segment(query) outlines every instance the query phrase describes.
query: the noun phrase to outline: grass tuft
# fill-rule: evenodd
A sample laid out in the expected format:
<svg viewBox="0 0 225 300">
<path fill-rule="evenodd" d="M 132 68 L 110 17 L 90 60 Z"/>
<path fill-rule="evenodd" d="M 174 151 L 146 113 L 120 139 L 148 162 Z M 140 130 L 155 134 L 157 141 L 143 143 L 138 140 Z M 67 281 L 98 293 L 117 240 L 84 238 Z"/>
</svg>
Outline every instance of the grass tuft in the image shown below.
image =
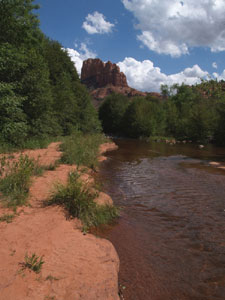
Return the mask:
<svg viewBox="0 0 225 300">
<path fill-rule="evenodd" d="M 66 186 L 60 185 L 57 186 L 57 190 L 47 202 L 47 205 L 57 204 L 63 206 L 71 217 L 77 217 L 82 221 L 85 231 L 89 228 L 93 226 L 97 226 L 108 223 L 119 215 L 118 210 L 116 207 L 108 205 L 102 205 L 104 206 L 97 205 L 94 201 L 97 195 L 95 191 L 94 193 L 87 185 L 83 185 L 81 181 L 79 180 L 79 176 L 77 172 L 72 172 L 69 176 L 68 184 Z"/>
<path fill-rule="evenodd" d="M 63 142 L 60 147 L 60 148 L 63 153 L 61 160 L 63 163 L 70 164 L 75 164 L 79 166 L 81 165 L 89 167 L 93 169 L 97 166 L 98 162 L 97 160 L 99 148 L 100 144 L 105 143 L 106 139 L 103 135 L 97 134 L 85 135 L 79 132 L 77 132 L 72 135 L 64 138 Z"/>
<path fill-rule="evenodd" d="M 60 140 L 61 137 L 34 137 L 28 139 L 21 144 L 17 146 L 10 144 L 4 143 L 0 143 L 0 153 L 7 153 L 16 152 L 22 149 L 41 149 L 45 148 L 52 142 Z"/>
<path fill-rule="evenodd" d="M 49 275 L 44 279 L 47 280 L 48 280 L 52 282 L 53 281 L 57 281 L 60 279 L 56 277 L 55 277 L 50 274 L 51 275 Z"/>
<path fill-rule="evenodd" d="M 23 263 L 23 267 L 26 268 L 30 269 L 35 272 L 38 273 L 40 272 L 43 264 L 44 264 L 43 257 L 44 256 L 39 257 L 34 253 L 30 256 L 27 255 L 29 254 L 26 254 L 24 260 L 25 258 L 25 263 Z"/>
<path fill-rule="evenodd" d="M 50 164 L 50 165 L 44 167 L 44 168 L 47 172 L 48 169 L 48 171 L 52 171 L 56 169 L 60 164 L 60 162 L 61 161 L 57 160 L 55 162 Z"/>
<path fill-rule="evenodd" d="M 21 154 L 18 160 L 14 161 L 11 161 L 5 156 L 0 159 L 0 192 L 2 193 L 3 199 L 7 207 L 14 207 L 25 204 L 28 194 L 31 183 L 31 176 L 34 175 L 39 176 L 43 174 L 44 168 L 41 166 L 39 166 L 37 161 L 31 159 L 26 155 Z"/>
<path fill-rule="evenodd" d="M 11 223 L 13 219 L 15 216 L 14 214 L 5 214 L 0 217 L 0 222 L 2 222 Z"/>
</svg>

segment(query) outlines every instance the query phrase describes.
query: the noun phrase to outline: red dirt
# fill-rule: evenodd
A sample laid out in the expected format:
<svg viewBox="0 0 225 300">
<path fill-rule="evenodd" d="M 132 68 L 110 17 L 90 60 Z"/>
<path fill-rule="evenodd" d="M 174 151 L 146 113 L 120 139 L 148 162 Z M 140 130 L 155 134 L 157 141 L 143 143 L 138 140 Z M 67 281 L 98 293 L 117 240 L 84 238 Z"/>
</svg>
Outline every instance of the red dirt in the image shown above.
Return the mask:
<svg viewBox="0 0 225 300">
<path fill-rule="evenodd" d="M 102 155 L 103 154 L 108 151 L 110 151 L 117 150 L 118 148 L 118 146 L 114 143 L 105 143 L 101 145 L 100 144 L 99 153 L 100 155 L 98 159 L 99 161 L 100 162 L 101 162 L 107 159 L 108 158 Z"/>
<path fill-rule="evenodd" d="M 42 203 L 50 194 L 53 189 L 56 182 L 66 184 L 68 173 L 76 168 L 76 166 L 60 165 L 55 171 L 46 171 L 42 177 L 34 178 L 30 191 L 29 206 L 20 208 L 18 217 L 17 215 L 11 224 L 0 222 L 0 233 L 1 237 L 0 246 L 0 300 L 24 300 L 28 299 L 37 300 L 51 299 L 58 300 L 75 300 L 79 299 L 92 300 L 115 300 L 119 299 L 118 292 L 118 277 L 119 261 L 118 256 L 113 246 L 109 241 L 98 238 L 90 234 L 83 235 L 80 229 L 81 224 L 77 219 L 68 221 L 62 208 L 58 207 L 43 207 Z M 39 157 L 40 164 L 50 165 L 62 155 L 58 150 L 58 143 L 53 143 L 46 149 L 25 151 L 26 154 L 35 159 Z M 26 269 L 22 271 L 22 265 L 26 252 L 29 256 L 34 253 L 39 256 L 43 256 L 44 263 L 41 272 L 37 274 L 32 271 Z M 100 204 L 108 203 L 112 203 L 111 197 L 101 192 L 99 198 L 95 200 Z M 0 209 L 0 215 L 6 212 L 4 209 Z M 86 175 L 85 179 L 91 181 L 90 176 Z M 107 149 L 101 145 L 101 151 Z M 108 143 L 108 147 L 112 147 Z"/>
</svg>

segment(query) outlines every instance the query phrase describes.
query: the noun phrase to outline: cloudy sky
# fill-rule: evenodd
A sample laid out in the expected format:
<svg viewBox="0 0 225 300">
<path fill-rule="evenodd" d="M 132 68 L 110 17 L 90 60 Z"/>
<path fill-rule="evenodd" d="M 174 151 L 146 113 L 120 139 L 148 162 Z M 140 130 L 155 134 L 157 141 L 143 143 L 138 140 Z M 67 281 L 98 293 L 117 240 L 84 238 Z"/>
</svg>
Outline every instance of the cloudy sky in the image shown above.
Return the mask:
<svg viewBox="0 0 225 300">
<path fill-rule="evenodd" d="M 40 17 L 41 27 L 45 34 L 51 38 L 58 40 L 69 53 L 76 66 L 78 73 L 80 73 L 83 60 L 90 58 L 99 58 L 106 62 L 108 60 L 119 65 L 121 70 L 127 75 L 128 84 L 132 87 L 144 91 L 159 91 L 161 84 L 167 84 L 180 83 L 193 84 L 207 78 L 225 79 L 225 0 L 133 0 L 35 0 L 42 7 L 38 12 Z"/>
</svg>

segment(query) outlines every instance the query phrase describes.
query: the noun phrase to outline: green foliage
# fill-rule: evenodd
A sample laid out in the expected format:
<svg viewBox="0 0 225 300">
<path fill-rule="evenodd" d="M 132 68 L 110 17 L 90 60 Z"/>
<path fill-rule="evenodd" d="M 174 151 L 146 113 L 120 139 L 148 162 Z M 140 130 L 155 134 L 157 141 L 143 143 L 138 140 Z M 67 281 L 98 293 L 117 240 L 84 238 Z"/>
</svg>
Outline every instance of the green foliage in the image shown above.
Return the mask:
<svg viewBox="0 0 225 300">
<path fill-rule="evenodd" d="M 20 149 L 40 149 L 47 148 L 48 145 L 52 142 L 58 140 L 58 138 L 56 137 L 45 137 L 47 138 L 39 137 L 32 137 L 34 138 L 30 138 L 21 143 L 21 145 Z"/>
<path fill-rule="evenodd" d="M 31 44 L 35 41 L 35 37 L 36 37 L 38 33 L 38 29 L 39 21 L 35 14 L 32 13 L 32 10 L 38 8 L 38 6 L 32 4 L 33 0 L 0 0 L 0 16 L 1 14 L 0 23 L 0 43 L 8 42 L 17 46 L 21 45 L 23 43 L 27 43 Z"/>
<path fill-rule="evenodd" d="M 60 279 L 56 277 L 55 277 L 50 274 L 51 275 L 49 275 L 44 279 L 47 280 L 48 280 L 52 282 L 52 281 L 56 281 Z"/>
<path fill-rule="evenodd" d="M 49 77 L 51 84 L 53 99 L 53 109 L 58 122 L 63 130 L 64 134 L 70 134 L 69 129 L 71 126 L 75 126 L 78 122 L 78 106 L 76 97 L 74 91 L 74 86 L 78 80 L 78 76 L 76 70 L 73 65 L 70 59 L 65 51 L 63 51 L 62 46 L 57 42 L 46 39 L 44 45 L 44 55 L 46 60 L 48 64 L 49 72 Z"/>
<path fill-rule="evenodd" d="M 60 148 L 63 152 L 63 154 L 61 160 L 64 163 L 71 164 L 75 164 L 79 166 L 81 165 L 93 168 L 95 168 L 98 163 L 97 158 L 98 153 L 100 144 L 101 144 L 105 141 L 105 137 L 101 134 L 87 134 L 85 135 L 80 132 L 76 131 L 78 132 L 74 132 L 71 136 L 65 137 L 63 142 Z"/>
<path fill-rule="evenodd" d="M 160 103 L 149 101 L 144 98 L 139 97 L 134 99 L 128 108 L 124 116 L 124 126 L 126 135 L 137 138 L 141 136 L 148 137 L 152 135 L 164 135 L 165 120 L 164 111 L 163 111 Z"/>
<path fill-rule="evenodd" d="M 67 186 L 58 185 L 56 191 L 47 203 L 49 205 L 55 204 L 62 205 L 66 210 L 70 216 L 79 218 L 82 222 L 85 230 L 92 226 L 96 226 L 110 222 L 114 218 L 118 216 L 118 209 L 112 206 L 100 206 L 95 203 L 94 200 L 96 197 L 96 193 L 91 190 L 88 186 L 84 186 L 79 179 L 79 176 L 77 172 L 74 172 L 69 174 L 69 180 Z"/>
<path fill-rule="evenodd" d="M 28 128 L 25 115 L 22 109 L 22 103 L 24 100 L 24 98 L 16 96 L 13 89 L 14 88 L 12 84 L 4 83 L 0 82 L 0 110 L 1 114 L 0 123 L 0 141 L 7 143 L 11 143 L 13 145 L 18 145 L 23 141 L 27 134 Z"/>
<path fill-rule="evenodd" d="M 6 156 L 2 157 L 0 161 L 0 190 L 3 196 L 3 200 L 8 207 L 16 206 L 25 204 L 28 195 L 29 189 L 31 182 L 31 175 L 40 175 L 43 170 L 34 160 L 29 159 L 27 155 L 20 155 L 19 159 L 14 161 L 8 160 Z"/>
<path fill-rule="evenodd" d="M 85 86 L 77 82 L 76 86 L 75 84 L 76 90 L 76 95 L 78 100 L 79 114 L 79 123 L 77 127 L 77 129 L 83 132 L 84 133 L 98 133 L 102 131 L 101 125 L 99 120 L 98 118 L 98 114 L 91 102 L 91 99 Z"/>
<path fill-rule="evenodd" d="M 14 214 L 4 214 L 4 215 L 0 217 L 0 222 L 2 222 L 11 223 L 13 219 L 15 216 Z"/>
<path fill-rule="evenodd" d="M 100 108 L 99 114 L 105 132 L 136 138 L 145 137 L 150 138 L 156 136 L 170 136 L 180 140 L 188 139 L 197 142 L 204 142 L 213 141 L 221 145 L 225 145 L 224 139 L 225 133 L 225 82 L 219 82 L 212 80 L 203 82 L 194 86 L 188 86 L 184 84 L 179 85 L 175 84 L 170 87 L 163 85 L 160 90 L 165 99 L 161 100 L 151 96 L 133 98 L 129 100 L 125 97 L 121 95 L 112 95 L 107 98 Z"/>
<path fill-rule="evenodd" d="M 167 126 L 166 130 L 167 134 L 171 134 L 178 139 L 189 139 L 193 141 L 197 141 L 206 142 L 212 139 L 215 134 L 217 130 L 216 128 L 218 120 L 218 114 L 216 111 L 217 103 L 221 96 L 218 98 L 215 97 L 215 92 L 212 96 L 211 93 L 206 92 L 206 88 L 205 83 L 191 87 L 183 84 L 180 86 L 176 85 L 176 93 L 170 96 L 165 106 L 167 118 Z M 210 87 L 211 85 L 207 86 Z"/>
<path fill-rule="evenodd" d="M 214 141 L 219 145 L 224 146 L 225 144 L 225 98 L 224 101 L 217 104 L 216 110 L 218 118 L 217 121 L 216 128 L 214 136 Z"/>
<path fill-rule="evenodd" d="M 123 95 L 112 94 L 105 101 L 100 108 L 99 112 L 99 116 L 102 121 L 103 128 L 105 132 L 110 133 L 128 136 L 130 137 L 137 138 L 141 136 L 161 135 L 164 133 L 165 121 L 165 114 L 163 110 L 162 105 L 156 98 L 148 96 L 146 99 L 142 97 L 132 98 L 134 99 L 130 100 Z"/>
<path fill-rule="evenodd" d="M 102 127 L 103 125 L 104 132 L 116 134 L 121 133 L 123 127 L 123 118 L 129 104 L 129 101 L 127 97 L 123 95 L 119 94 L 110 94 L 106 99 L 100 107 L 99 110 L 99 117 L 102 122 Z"/>
<path fill-rule="evenodd" d="M 25 263 L 23 264 L 24 268 L 27 268 L 35 272 L 36 273 L 40 273 L 43 263 L 44 265 L 43 256 L 39 257 L 40 256 L 37 256 L 34 252 L 30 257 L 27 253 L 24 258 L 25 259 Z"/>
<path fill-rule="evenodd" d="M 57 120 L 61 127 L 65 135 L 70 135 L 75 128 L 76 128 L 84 132 L 93 132 L 100 131 L 100 124 L 97 117 L 97 113 L 91 103 L 90 97 L 85 87 L 80 82 L 76 70 L 67 53 L 58 42 L 52 41 L 45 39 L 44 55 L 49 67 L 49 78 L 52 86 L 53 102 L 53 107 Z"/>
<path fill-rule="evenodd" d="M 85 87 L 82 86 L 75 68 L 67 53 L 58 42 L 52 41 L 45 37 L 39 28 L 39 21 L 33 10 L 39 7 L 34 5 L 32 0 L 0 0 L 0 48 L 0 143 L 16 146 L 21 146 L 27 143 L 31 139 L 45 139 L 51 136 L 64 135 L 69 135 L 76 128 L 84 132 L 99 132 L 101 128 L 96 112 L 91 104 L 90 97 Z"/>
</svg>

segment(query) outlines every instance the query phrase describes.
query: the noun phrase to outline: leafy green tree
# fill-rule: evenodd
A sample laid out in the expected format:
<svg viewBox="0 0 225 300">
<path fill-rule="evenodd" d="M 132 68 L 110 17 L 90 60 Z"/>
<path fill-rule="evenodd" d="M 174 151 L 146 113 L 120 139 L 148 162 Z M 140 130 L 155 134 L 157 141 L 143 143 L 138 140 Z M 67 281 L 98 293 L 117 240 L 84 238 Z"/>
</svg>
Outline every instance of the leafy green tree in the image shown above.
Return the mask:
<svg viewBox="0 0 225 300">
<path fill-rule="evenodd" d="M 79 117 L 78 130 L 79 128 L 82 132 L 89 133 L 99 132 L 103 130 L 102 129 L 100 121 L 98 117 L 98 114 L 91 101 L 90 95 L 87 90 L 87 89 L 84 85 L 79 82 L 77 82 L 75 86 L 75 93 L 77 100 L 78 98 Z"/>
<path fill-rule="evenodd" d="M 166 126 L 165 131 L 167 136 L 176 136 L 177 128 L 178 128 L 179 118 L 178 110 L 174 102 L 170 100 L 167 100 L 163 105 L 166 117 Z"/>
<path fill-rule="evenodd" d="M 8 97 L 2 95 L 0 99 L 1 110 L 0 111 L 0 119 L 4 120 L 1 137 L 6 138 L 7 134 L 10 141 L 16 141 L 18 133 L 21 144 L 23 139 L 35 136 L 43 137 L 51 135 L 65 134 L 69 134 L 75 129 L 79 129 L 87 132 L 100 130 L 100 125 L 96 112 L 92 106 L 88 92 L 81 84 L 76 70 L 67 53 L 58 42 L 52 41 L 46 38 L 39 28 L 39 18 L 32 12 L 39 7 L 33 4 L 34 0 L 0 0 L 0 83 L 5 87 L 13 87 L 13 89 L 8 89 Z M 9 111 L 8 103 L 12 103 L 12 109 L 18 113 L 18 117 L 14 119 L 12 110 L 12 117 L 10 122 L 6 111 Z M 19 126 L 23 124 L 26 128 L 23 137 L 20 133 Z M 21 117 L 21 122 L 19 122 L 19 112 L 23 115 L 26 121 Z"/>
<path fill-rule="evenodd" d="M 217 104 L 216 109 L 218 119 L 217 120 L 216 127 L 214 133 L 214 140 L 216 144 L 223 146 L 225 145 L 225 101 L 221 101 L 221 102 Z"/>
<path fill-rule="evenodd" d="M 165 116 L 161 103 L 147 101 L 145 98 L 137 97 L 139 98 L 134 99 L 128 108 L 124 116 L 124 125 L 125 131 L 128 136 L 137 138 L 141 136 L 149 137 L 155 135 L 163 135 L 164 131 L 165 123 Z"/>
<path fill-rule="evenodd" d="M 110 94 L 106 99 L 100 107 L 99 110 L 99 117 L 102 122 L 103 130 L 108 133 L 119 134 L 123 134 L 124 130 L 123 125 L 124 127 L 123 118 L 125 113 L 129 105 L 129 99 L 125 96 L 121 94 Z"/>
<path fill-rule="evenodd" d="M 52 89 L 53 99 L 53 109 L 64 134 L 70 134 L 75 128 L 85 132 L 100 131 L 100 125 L 97 114 L 92 104 L 86 88 L 81 84 L 76 70 L 67 53 L 58 42 L 45 39 L 44 55 L 48 64 L 50 81 Z"/>
<path fill-rule="evenodd" d="M 8 143 L 15 145 L 19 145 L 26 137 L 28 132 L 28 127 L 25 114 L 24 114 L 22 109 L 22 105 L 24 98 L 16 96 L 14 92 L 14 88 L 12 84 L 4 83 L 0 83 L 0 110 L 1 114 L 0 123 L 0 141 Z"/>
<path fill-rule="evenodd" d="M 33 0 L 1 0 L 0 3 L 0 44 L 4 43 L 8 43 L 16 46 L 20 46 L 23 44 L 30 45 L 32 48 L 35 42 L 37 45 L 37 38 L 40 34 L 39 25 L 39 21 L 36 15 L 32 11 L 40 6 L 33 4 Z"/>
</svg>

